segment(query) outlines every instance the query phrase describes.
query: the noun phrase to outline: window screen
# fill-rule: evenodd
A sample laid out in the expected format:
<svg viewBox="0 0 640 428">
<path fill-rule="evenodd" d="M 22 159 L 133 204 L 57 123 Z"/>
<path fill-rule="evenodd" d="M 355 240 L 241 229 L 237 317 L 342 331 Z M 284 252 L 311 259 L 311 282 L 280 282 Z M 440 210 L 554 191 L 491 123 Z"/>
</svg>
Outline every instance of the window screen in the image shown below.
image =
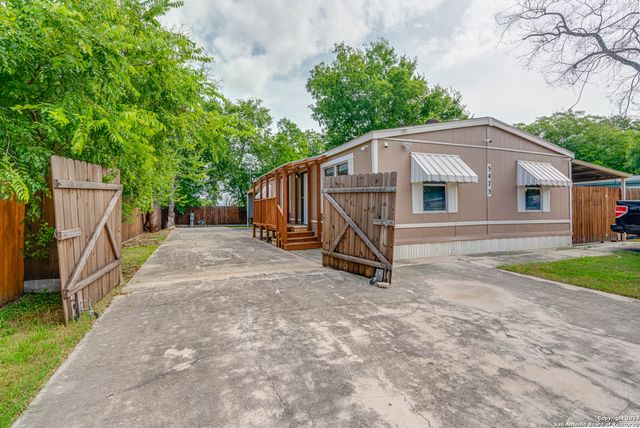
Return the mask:
<svg viewBox="0 0 640 428">
<path fill-rule="evenodd" d="M 335 171 L 333 166 L 329 167 L 324 169 L 324 176 L 326 177 L 330 177 L 335 175 Z"/>
<path fill-rule="evenodd" d="M 423 187 L 423 211 L 427 212 L 430 211 L 446 211 L 446 189 L 445 185 L 428 185 L 424 184 Z"/>
<path fill-rule="evenodd" d="M 337 165 L 337 175 L 341 176 L 342 175 L 348 175 L 348 162 L 346 162 Z"/>
<path fill-rule="evenodd" d="M 537 211 L 541 210 L 541 188 L 529 187 L 525 189 L 525 209 L 528 211 Z"/>
</svg>

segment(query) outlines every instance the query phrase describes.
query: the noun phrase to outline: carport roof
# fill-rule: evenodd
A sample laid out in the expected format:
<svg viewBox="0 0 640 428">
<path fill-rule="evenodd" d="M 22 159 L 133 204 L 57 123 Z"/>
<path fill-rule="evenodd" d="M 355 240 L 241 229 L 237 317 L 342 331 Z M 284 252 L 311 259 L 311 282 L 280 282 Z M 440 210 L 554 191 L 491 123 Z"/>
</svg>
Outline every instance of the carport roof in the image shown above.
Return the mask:
<svg viewBox="0 0 640 428">
<path fill-rule="evenodd" d="M 572 159 L 572 182 L 585 182 L 609 179 L 625 179 L 633 176 L 631 174 L 613 169 L 591 163 L 576 159 Z"/>
</svg>

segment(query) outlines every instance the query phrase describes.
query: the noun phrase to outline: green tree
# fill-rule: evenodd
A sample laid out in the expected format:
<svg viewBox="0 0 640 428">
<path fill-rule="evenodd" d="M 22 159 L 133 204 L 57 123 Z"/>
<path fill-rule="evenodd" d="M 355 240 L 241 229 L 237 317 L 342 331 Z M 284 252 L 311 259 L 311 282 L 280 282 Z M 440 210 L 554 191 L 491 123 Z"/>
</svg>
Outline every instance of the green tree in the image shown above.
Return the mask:
<svg viewBox="0 0 640 428">
<path fill-rule="evenodd" d="M 333 148 L 371 130 L 424 124 L 428 119 L 450 120 L 468 117 L 459 92 L 438 86 L 430 87 L 424 77 L 416 72 L 417 62 L 403 55 L 399 56 L 386 40 L 380 40 L 367 45 L 362 49 L 354 48 L 340 43 L 334 49 L 335 59 L 330 63 L 321 62 L 312 69 L 306 86 L 314 101 L 312 107 L 313 115 L 326 133 L 327 148 Z"/>
<path fill-rule="evenodd" d="M 260 99 L 247 99 L 228 104 L 226 110 L 231 119 L 233 129 L 228 132 L 228 151 L 224 159 L 219 163 L 219 178 L 224 184 L 225 192 L 232 195 L 234 201 L 241 205 L 245 205 L 247 192 L 253 180 L 263 174 L 285 163 L 319 154 L 325 150 L 322 136 L 313 130 L 302 130 L 292 121 L 286 118 L 281 119 L 277 122 L 275 132 L 272 128 L 273 119 L 268 108 L 264 107 Z"/>
<path fill-rule="evenodd" d="M 528 132 L 574 152 L 577 158 L 586 161 L 615 169 L 637 174 L 640 173 L 640 123 L 629 118 L 620 116 L 608 117 L 588 115 L 583 112 L 557 112 L 550 116 L 541 117 L 530 124 L 518 124 L 517 126 Z"/>
<path fill-rule="evenodd" d="M 225 110 L 229 118 L 232 130 L 227 136 L 227 144 L 228 150 L 224 158 L 219 162 L 217 170 L 217 179 L 224 184 L 224 191 L 232 196 L 233 201 L 241 205 L 245 205 L 247 192 L 253 180 L 262 173 L 264 162 L 256 153 L 256 147 L 262 145 L 271 138 L 271 125 L 273 120 L 268 108 L 262 105 L 262 99 L 248 99 L 226 103 Z"/>
<path fill-rule="evenodd" d="M 319 154 L 324 151 L 324 146 L 322 142 L 322 138 L 314 131 L 310 130 L 303 131 L 292 121 L 286 118 L 278 120 L 276 127 L 276 132 L 262 144 L 258 145 L 254 147 L 254 153 L 264 162 L 261 166 L 260 172 L 264 173 L 285 163 L 305 158 Z"/>
<path fill-rule="evenodd" d="M 14 194 L 25 199 L 35 191 L 45 189 L 50 155 L 55 154 L 100 164 L 121 171 L 126 206 L 150 207 L 153 202 L 164 203 L 173 198 L 176 191 L 188 191 L 181 186 L 184 180 L 199 183 L 206 177 L 206 169 L 215 163 L 224 150 L 223 130 L 227 127 L 222 105 L 224 101 L 215 84 L 210 81 L 202 65 L 211 60 L 187 36 L 160 26 L 158 19 L 169 10 L 182 4 L 165 0 L 31 0 L 8 0 L 0 3 L 0 135 L 3 155 L 0 164 L 0 197 L 7 197 Z"/>
</svg>

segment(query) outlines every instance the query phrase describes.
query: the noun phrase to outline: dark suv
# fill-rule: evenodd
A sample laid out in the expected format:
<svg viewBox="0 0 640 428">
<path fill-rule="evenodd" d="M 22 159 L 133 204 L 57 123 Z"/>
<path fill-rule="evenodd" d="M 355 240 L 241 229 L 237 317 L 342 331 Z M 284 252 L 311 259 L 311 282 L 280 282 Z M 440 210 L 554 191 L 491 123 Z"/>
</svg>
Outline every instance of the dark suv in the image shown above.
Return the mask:
<svg viewBox="0 0 640 428">
<path fill-rule="evenodd" d="M 613 232 L 634 234 L 636 235 L 640 235 L 640 200 L 624 200 L 620 201 L 617 201 L 615 214 L 616 218 L 616 223 L 610 226 Z"/>
</svg>

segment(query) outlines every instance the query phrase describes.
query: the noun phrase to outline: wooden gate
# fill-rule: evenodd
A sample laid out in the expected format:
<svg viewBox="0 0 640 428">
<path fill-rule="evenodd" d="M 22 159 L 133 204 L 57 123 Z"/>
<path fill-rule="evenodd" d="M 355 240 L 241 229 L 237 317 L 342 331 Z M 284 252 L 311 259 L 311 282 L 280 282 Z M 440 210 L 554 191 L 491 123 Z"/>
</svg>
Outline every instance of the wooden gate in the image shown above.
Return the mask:
<svg viewBox="0 0 640 428">
<path fill-rule="evenodd" d="M 391 281 L 394 243 L 396 182 L 397 173 L 364 174 L 348 176 L 326 177 L 323 183 L 323 225 L 322 242 L 323 265 L 368 277 L 382 287 L 388 287 Z"/>
<path fill-rule="evenodd" d="M 109 170 L 100 166 L 54 156 L 51 159 L 51 171 L 55 216 L 55 223 L 63 306 L 66 321 L 77 318 L 82 311 L 90 309 L 91 305 L 110 292 L 121 280 L 121 200 L 122 188 L 119 176 L 112 177 L 109 184 L 104 182 L 111 176 Z"/>
</svg>

